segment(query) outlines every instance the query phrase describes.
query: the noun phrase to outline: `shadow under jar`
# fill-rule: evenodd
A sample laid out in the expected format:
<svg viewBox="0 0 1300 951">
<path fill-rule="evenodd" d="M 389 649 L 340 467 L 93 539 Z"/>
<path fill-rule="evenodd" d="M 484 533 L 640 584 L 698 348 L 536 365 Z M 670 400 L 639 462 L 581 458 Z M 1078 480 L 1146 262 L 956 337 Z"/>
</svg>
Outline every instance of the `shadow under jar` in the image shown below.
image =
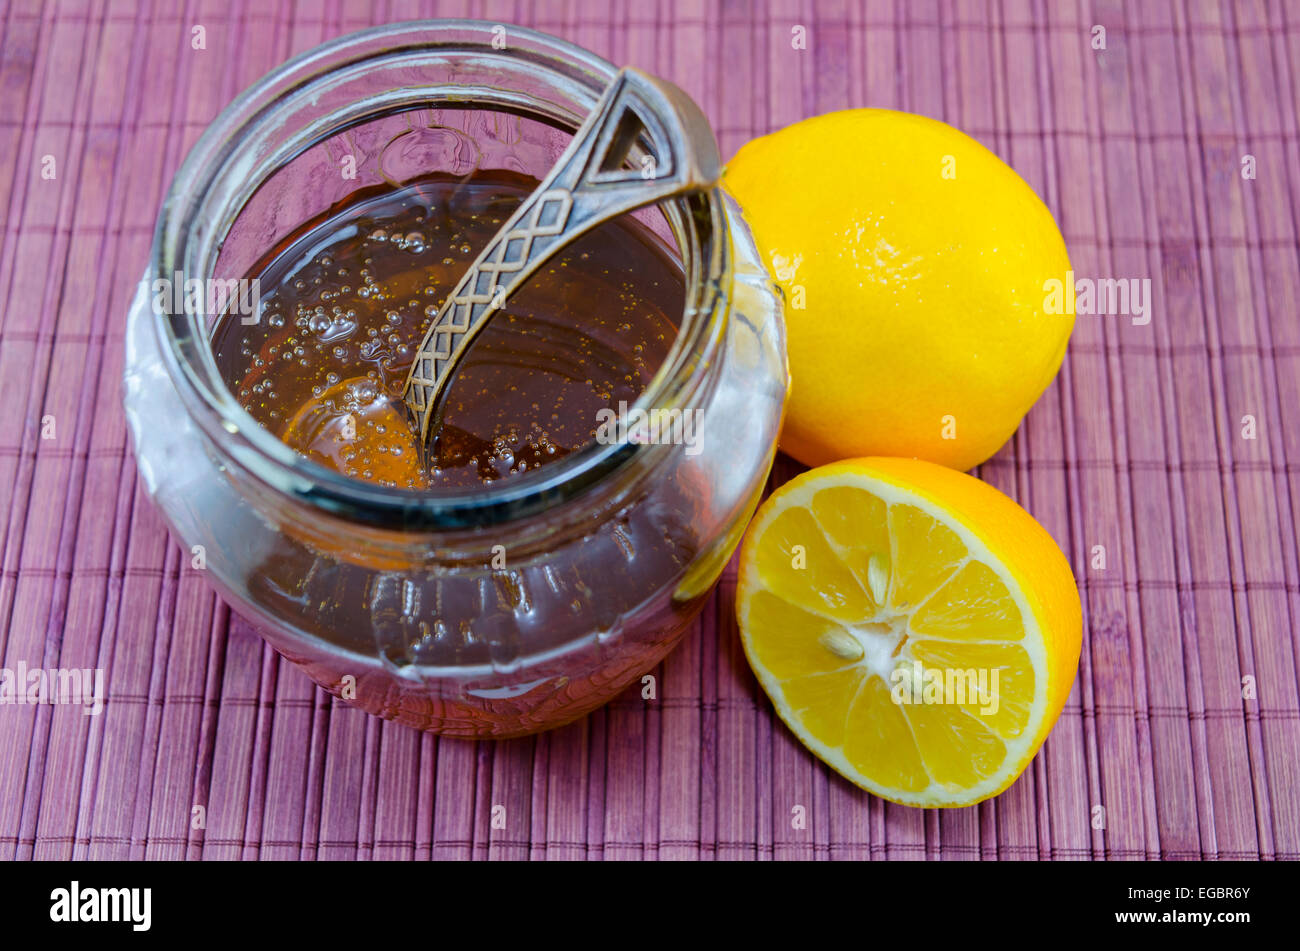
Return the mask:
<svg viewBox="0 0 1300 951">
<path fill-rule="evenodd" d="M 373 29 L 337 40 L 284 64 L 239 97 L 207 130 L 178 172 L 160 213 L 150 267 L 133 301 L 127 329 L 125 405 L 143 485 L 185 547 L 201 554 L 206 576 L 276 649 L 333 694 L 387 719 L 450 736 L 509 737 L 563 725 L 602 705 L 651 669 L 675 646 L 717 581 L 759 499 L 773 456 L 787 390 L 781 303 L 734 203 L 719 190 L 641 211 L 533 279 L 492 323 L 447 397 L 463 424 L 431 477 L 369 478 L 301 439 L 302 407 L 355 377 L 393 395 L 419 341 L 423 307 L 436 305 L 495 229 L 461 228 L 486 183 L 514 187 L 517 200 L 550 169 L 616 72 L 612 65 L 560 39 L 509 27 L 505 49 L 494 49 L 495 23 L 428 21 Z M 591 365 L 565 357 L 625 325 L 645 339 L 613 354 L 628 361 L 605 387 L 584 378 L 541 442 L 504 446 L 510 465 L 497 469 L 490 428 L 518 390 L 509 363 L 536 347 L 535 378 L 582 377 Z M 407 285 L 385 273 L 397 318 L 377 335 L 339 295 L 354 275 L 312 237 L 334 235 L 363 261 L 373 231 L 389 237 L 374 203 L 402 219 L 401 240 L 430 280 Z M 247 315 L 212 308 L 212 288 L 281 270 L 296 254 L 303 262 Z M 622 400 L 658 422 L 645 441 L 593 438 L 600 408 L 617 411 Z M 258 363 L 305 355 L 297 397 Z M 198 279 L 209 306 L 184 308 L 166 288 Z M 661 315 L 663 334 L 619 317 L 628 300 L 645 321 Z M 332 268 L 336 280 L 328 308 L 311 285 Z M 651 144 L 642 141 L 628 157 L 635 167 Z"/>
</svg>

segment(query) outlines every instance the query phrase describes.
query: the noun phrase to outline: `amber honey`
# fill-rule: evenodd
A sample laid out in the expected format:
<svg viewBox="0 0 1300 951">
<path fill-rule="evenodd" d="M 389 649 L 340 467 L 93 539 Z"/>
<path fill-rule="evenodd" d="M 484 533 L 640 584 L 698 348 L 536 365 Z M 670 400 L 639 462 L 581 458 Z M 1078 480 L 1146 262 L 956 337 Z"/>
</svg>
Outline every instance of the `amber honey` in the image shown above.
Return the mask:
<svg viewBox="0 0 1300 951">
<path fill-rule="evenodd" d="M 681 267 L 655 233 L 630 215 L 602 225 L 554 257 L 510 298 L 472 343 L 448 388 L 440 424 L 421 453 L 413 420 L 402 402 L 402 388 L 421 339 L 447 294 L 536 182 L 512 172 L 490 172 L 463 179 L 433 177 L 403 186 L 362 189 L 270 250 L 248 276 L 259 280 L 262 311 L 255 325 L 227 318 L 217 325 L 212 344 L 225 382 L 253 417 L 304 456 L 350 477 L 406 489 L 480 485 L 527 474 L 580 448 L 596 436 L 600 411 L 635 401 L 663 361 L 676 335 L 685 297 Z"/>
</svg>

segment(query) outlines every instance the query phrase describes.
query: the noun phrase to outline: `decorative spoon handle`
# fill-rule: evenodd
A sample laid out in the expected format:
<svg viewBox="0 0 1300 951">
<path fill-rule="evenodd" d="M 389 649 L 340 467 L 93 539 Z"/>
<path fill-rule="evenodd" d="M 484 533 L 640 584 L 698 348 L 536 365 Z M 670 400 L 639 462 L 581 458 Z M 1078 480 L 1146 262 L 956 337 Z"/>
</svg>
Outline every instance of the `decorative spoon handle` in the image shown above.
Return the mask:
<svg viewBox="0 0 1300 951">
<path fill-rule="evenodd" d="M 550 257 L 591 229 L 622 214 L 669 198 L 713 188 L 720 174 L 720 158 L 711 127 L 695 103 L 679 88 L 633 68 L 620 71 L 549 174 L 503 225 L 448 296 L 422 340 L 404 388 L 403 399 L 418 422 L 421 446 L 425 445 L 440 416 L 443 396 L 456 368 L 474 338 L 513 293 Z M 639 168 L 625 168 L 633 146 L 644 133 L 650 146 Z"/>
</svg>

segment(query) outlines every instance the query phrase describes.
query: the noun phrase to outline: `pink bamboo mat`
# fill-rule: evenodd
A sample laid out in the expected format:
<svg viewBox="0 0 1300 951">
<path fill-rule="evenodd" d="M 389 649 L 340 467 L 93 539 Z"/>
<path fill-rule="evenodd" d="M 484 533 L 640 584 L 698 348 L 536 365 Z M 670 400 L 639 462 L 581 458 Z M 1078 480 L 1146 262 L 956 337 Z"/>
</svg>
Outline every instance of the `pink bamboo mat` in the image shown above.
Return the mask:
<svg viewBox="0 0 1300 951">
<path fill-rule="evenodd" d="M 1300 245 L 1300 7 L 1290 2 L 781 2 L 296 2 L 0 3 L 0 510 L 0 655 L 3 667 L 104 667 L 109 703 L 98 718 L 71 707 L 0 706 L 0 856 L 23 858 L 1300 858 L 1300 748 L 1296 623 L 1300 608 L 1296 513 L 1300 505 Z M 119 399 L 126 304 L 145 263 L 160 197 L 184 153 L 219 109 L 270 67 L 335 35 L 376 23 L 425 16 L 468 16 L 536 27 L 677 81 L 708 111 L 727 157 L 748 138 L 822 111 L 867 104 L 921 112 L 958 125 L 1010 161 L 1057 214 L 1078 276 L 1152 279 L 1151 322 L 1080 316 L 1061 375 L 982 477 L 1020 500 L 1059 540 L 1084 588 L 1085 640 L 1077 686 L 1044 750 L 1012 790 L 975 808 L 937 813 L 894 806 L 856 790 L 807 754 L 776 719 L 745 665 L 734 628 L 732 569 L 692 634 L 659 672 L 659 700 L 647 703 L 634 691 L 579 723 L 551 734 L 496 745 L 443 741 L 367 717 L 333 700 L 271 651 L 212 594 L 139 492 Z M 190 50 L 191 26 L 205 26 L 207 50 Z M 807 27 L 808 49 L 791 49 L 795 25 Z M 1107 28 L 1106 51 L 1091 48 L 1094 25 Z M 505 806 L 506 828 L 492 829 L 494 807 Z M 798 471 L 782 457 L 776 481 Z"/>
</svg>

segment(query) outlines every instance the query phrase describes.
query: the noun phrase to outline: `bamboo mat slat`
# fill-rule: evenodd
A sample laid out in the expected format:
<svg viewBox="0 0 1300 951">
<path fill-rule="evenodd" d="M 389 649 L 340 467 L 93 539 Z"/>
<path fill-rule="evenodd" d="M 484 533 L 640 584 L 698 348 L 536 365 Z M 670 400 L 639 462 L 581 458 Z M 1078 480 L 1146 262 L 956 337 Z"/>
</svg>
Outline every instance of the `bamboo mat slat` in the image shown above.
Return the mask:
<svg viewBox="0 0 1300 951">
<path fill-rule="evenodd" d="M 1300 9 L 1285 1 L 1012 0 L 663 0 L 259 3 L 0 0 L 0 511 L 0 666 L 104 667 L 109 704 L 97 718 L 70 707 L 0 706 L 0 857 L 199 859 L 959 859 L 1300 858 L 1300 704 L 1296 634 L 1300 612 Z M 1057 215 L 1078 276 L 1151 278 L 1151 322 L 1079 317 L 1062 372 L 1006 448 L 978 473 L 1027 507 L 1061 543 L 1081 583 L 1086 627 L 1078 682 L 1047 745 L 1015 787 L 977 808 L 940 812 L 893 806 L 855 789 L 810 756 L 776 719 L 742 658 L 732 608 L 734 566 L 683 645 L 658 669 L 658 699 L 645 703 L 636 688 L 579 723 L 542 736 L 492 745 L 440 740 L 370 718 L 333 700 L 266 647 L 205 585 L 139 490 L 119 398 L 126 304 L 143 269 L 160 198 L 185 152 L 223 105 L 272 66 L 333 36 L 376 23 L 430 16 L 466 16 L 536 27 L 677 81 L 707 110 L 726 156 L 748 139 L 817 112 L 868 105 L 919 111 L 962 127 L 1009 161 Z M 792 26 L 807 27 L 809 50 L 791 50 Z M 190 50 L 192 25 L 206 26 L 207 50 Z M 1089 47 L 1094 25 L 1107 28 L 1107 50 Z M 779 457 L 773 485 L 801 470 Z M 1242 439 L 1243 416 L 1255 417 L 1258 439 Z M 1239 174 L 1247 153 L 1258 163 L 1254 181 Z M 45 155 L 55 156 L 56 179 L 40 177 Z"/>
</svg>

